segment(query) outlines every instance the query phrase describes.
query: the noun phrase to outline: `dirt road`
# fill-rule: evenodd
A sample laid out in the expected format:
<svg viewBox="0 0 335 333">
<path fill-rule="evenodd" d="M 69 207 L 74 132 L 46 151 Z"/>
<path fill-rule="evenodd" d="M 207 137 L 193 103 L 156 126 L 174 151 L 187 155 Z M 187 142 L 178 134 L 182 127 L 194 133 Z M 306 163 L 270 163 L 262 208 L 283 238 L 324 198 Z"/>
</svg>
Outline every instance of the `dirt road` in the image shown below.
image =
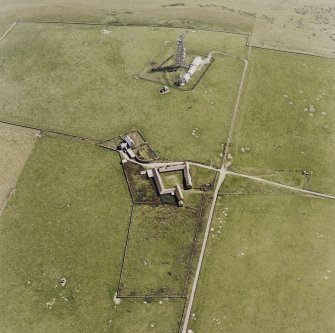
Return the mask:
<svg viewBox="0 0 335 333">
<path fill-rule="evenodd" d="M 274 186 L 284 188 L 289 190 L 298 192 L 309 195 L 330 199 L 335 199 L 335 195 L 325 194 L 321 193 L 302 189 L 287 185 L 267 180 L 254 176 L 238 173 L 230 171 L 227 171 L 227 174 L 229 174 L 254 180 L 260 182 L 268 184 Z"/>
</svg>

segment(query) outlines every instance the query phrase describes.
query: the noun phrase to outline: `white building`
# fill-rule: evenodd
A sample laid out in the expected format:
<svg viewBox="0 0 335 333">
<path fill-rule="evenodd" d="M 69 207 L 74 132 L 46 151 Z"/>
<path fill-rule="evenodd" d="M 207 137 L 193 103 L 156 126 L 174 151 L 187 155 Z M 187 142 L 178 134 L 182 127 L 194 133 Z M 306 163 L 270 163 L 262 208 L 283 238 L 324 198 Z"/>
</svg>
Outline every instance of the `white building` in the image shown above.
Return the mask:
<svg viewBox="0 0 335 333">
<path fill-rule="evenodd" d="M 199 56 L 195 57 L 190 65 L 187 73 L 182 76 L 180 85 L 184 85 L 189 82 L 189 81 L 194 74 L 199 70 L 201 69 L 201 68 L 204 64 L 208 64 L 208 58 L 203 58 Z"/>
</svg>

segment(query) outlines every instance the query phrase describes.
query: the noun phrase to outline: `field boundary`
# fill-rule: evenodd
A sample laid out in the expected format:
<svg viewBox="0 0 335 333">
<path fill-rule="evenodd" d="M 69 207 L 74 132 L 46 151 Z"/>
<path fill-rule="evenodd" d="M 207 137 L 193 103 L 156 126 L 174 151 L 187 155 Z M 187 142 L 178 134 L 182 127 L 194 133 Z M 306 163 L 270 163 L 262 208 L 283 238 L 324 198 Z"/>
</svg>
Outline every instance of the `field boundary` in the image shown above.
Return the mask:
<svg viewBox="0 0 335 333">
<path fill-rule="evenodd" d="M 335 60 L 335 57 L 332 57 L 314 53 L 310 52 L 301 51 L 295 50 L 284 49 L 278 48 L 267 47 L 251 45 L 252 48 L 279 52 L 292 54 L 308 56 L 313 57 L 321 58 L 326 59 Z M 249 46 L 248 44 L 247 42 L 247 46 Z"/>
<path fill-rule="evenodd" d="M 266 184 L 287 189 L 287 190 L 299 192 L 302 194 L 325 198 L 330 199 L 335 199 L 335 195 L 327 194 L 304 189 L 292 186 L 279 183 L 255 176 L 239 173 L 231 171 L 226 171 L 226 173 L 231 175 L 245 178 L 260 182 Z"/>
<path fill-rule="evenodd" d="M 121 27 L 134 27 L 161 28 L 178 29 L 193 30 L 213 32 L 232 34 L 248 36 L 252 33 L 242 32 L 238 32 L 221 29 L 211 29 L 191 27 L 177 26 L 173 26 L 161 24 L 142 24 L 138 23 L 134 24 L 128 23 L 117 23 L 109 22 L 105 23 L 95 22 L 71 21 L 37 21 L 21 20 L 17 23 L 40 24 L 61 24 L 76 25 L 99 26 L 103 26 L 107 27 L 109 26 L 114 27 L 112 26 Z"/>
<path fill-rule="evenodd" d="M 184 286 L 183 287 L 182 295 L 165 295 L 161 296 L 153 295 L 128 295 L 124 296 L 120 295 L 120 287 L 124 271 L 125 261 L 133 220 L 133 213 L 136 205 L 168 205 L 164 203 L 135 202 L 128 178 L 123 167 L 121 165 L 125 176 L 132 203 L 123 255 L 120 272 L 119 281 L 117 289 L 117 297 L 121 299 L 142 298 L 161 298 L 174 299 L 178 298 L 185 299 L 184 307 L 181 317 L 179 331 L 182 325 L 182 321 L 186 308 L 188 296 L 187 290 L 192 269 L 192 263 L 194 256 L 203 210 L 205 193 L 203 195 L 199 212 L 198 222 L 196 227 Z M 217 189 L 212 199 L 212 208 L 208 219 L 206 231 L 211 224 L 213 213 L 217 200 L 217 195 L 270 195 L 266 193 L 244 194 L 228 194 L 219 192 L 220 184 L 223 183 L 222 175 L 226 173 L 235 176 L 247 178 L 274 186 L 281 187 L 292 192 L 290 193 L 269 193 L 272 195 L 297 195 L 291 191 L 296 191 L 302 195 L 306 195 L 330 198 L 335 200 L 335 196 L 314 192 L 267 180 L 262 178 L 231 171 L 226 171 L 224 164 L 222 168 L 217 170 L 220 174 L 218 179 L 217 171 L 215 174 L 215 181 L 217 181 Z M 60 24 L 96 26 L 109 27 L 139 27 L 177 29 L 194 30 L 213 32 L 228 33 L 251 36 L 247 33 L 230 32 L 217 30 L 166 26 L 164 25 L 127 24 L 76 22 L 62 22 L 52 21 L 48 22 L 44 21 L 21 21 L 18 23 L 45 24 Z M 237 100 L 234 108 L 228 136 L 226 144 L 223 150 L 224 153 L 222 163 L 226 160 L 229 150 L 230 143 L 235 126 L 236 119 L 238 115 L 239 105 L 240 99 L 242 94 L 244 81 L 247 75 L 248 61 L 233 55 L 229 55 L 245 62 L 245 66 L 243 71 L 237 96 Z M 48 135 L 53 135 L 60 136 L 79 141 L 85 141 L 110 150 L 118 152 L 114 149 L 102 146 L 102 141 L 75 135 L 24 125 L 16 124 L 0 120 L 1 123 L 39 131 Z M 253 46 L 252 46 L 248 39 L 245 46 L 249 46 L 249 51 L 253 48 L 299 55 L 316 57 L 326 59 L 335 60 L 335 58 L 311 53 L 281 49 Z M 199 263 L 195 277 L 195 283 L 197 283 L 202 265 L 202 258 L 205 253 L 208 234 L 205 234 L 203 244 L 200 255 Z M 194 90 L 213 62 L 211 62 L 192 88 L 188 90 L 175 89 L 183 91 L 190 91 Z M 186 311 L 190 312 L 192 309 L 193 298 L 196 292 L 196 285 L 190 296 L 190 308 Z M 13 29 L 17 22 L 13 24 L 0 39 L 0 41 Z M 157 81 L 147 79 L 139 76 L 142 79 L 157 83 Z M 189 320 L 189 313 L 187 313 L 187 321 Z M 227 56 L 224 52 L 217 52 Z M 207 164 L 202 163 L 205 168 Z M 183 328 L 187 330 L 187 325 Z M 140 132 L 138 133 L 144 138 Z"/>
<path fill-rule="evenodd" d="M 237 32 L 220 29 L 211 29 L 191 27 L 175 26 L 171 26 L 162 24 L 142 24 L 120 23 L 115 23 L 107 22 L 109 23 L 92 22 L 70 21 L 37 21 L 21 20 L 15 22 L 15 26 L 21 23 L 28 24 L 53 24 L 76 25 L 98 26 L 111 27 L 135 27 L 160 28 L 174 29 L 195 30 L 209 32 L 213 32 L 231 34 L 246 36 L 248 37 L 245 44 L 246 48 L 250 46 L 250 38 L 253 32 Z M 262 46 L 257 46 L 253 45 L 250 47 L 261 49 L 287 53 L 296 54 L 315 57 L 335 60 L 335 57 L 327 56 L 311 52 L 278 48 Z M 6 35 L 9 31 L 5 33 Z"/>
<path fill-rule="evenodd" d="M 40 131 L 42 135 L 44 133 L 48 135 L 55 135 L 65 137 L 74 140 L 90 142 L 90 143 L 95 144 L 99 146 L 101 140 L 88 137 L 81 136 L 68 133 L 51 130 L 45 128 L 39 127 L 34 127 L 29 125 L 25 125 L 17 123 L 7 121 L 3 120 L 0 120 L 0 123 L 13 126 L 31 130 Z"/>
<path fill-rule="evenodd" d="M 0 41 L 2 41 L 12 29 L 16 26 L 17 22 L 18 21 L 15 21 L 4 34 L 0 37 Z"/>
<path fill-rule="evenodd" d="M 16 190 L 16 189 L 15 185 L 14 187 L 10 187 L 3 201 L 4 202 L 0 202 L 0 216 L 1 216 L 5 209 L 7 205 L 7 204 L 11 198 L 14 194 Z"/>
<path fill-rule="evenodd" d="M 117 295 L 117 298 L 122 299 L 186 299 L 187 297 L 188 296 L 178 295 L 164 295 L 160 296 L 154 295 L 127 295 L 123 296 L 121 295 Z"/>
<path fill-rule="evenodd" d="M 198 240 L 200 226 L 202 222 L 202 217 L 204 205 L 205 197 L 205 191 L 202 196 L 201 203 L 198 215 L 198 222 L 195 230 L 194 237 L 192 244 L 192 248 L 189 262 L 189 266 L 187 272 L 187 274 L 185 280 L 183 295 L 187 295 L 189 280 L 190 282 L 190 275 L 192 271 L 192 264 L 194 257 L 196 246 L 197 238 Z"/>
<path fill-rule="evenodd" d="M 283 196 L 281 195 L 290 196 L 297 196 L 298 194 L 291 191 L 289 193 L 283 192 L 278 192 L 260 193 L 224 193 L 220 192 L 219 195 L 222 196 L 259 196 L 264 196 L 262 195 L 271 196 Z"/>
<path fill-rule="evenodd" d="M 143 204 L 137 204 L 132 201 L 131 208 L 131 212 L 129 220 L 128 229 L 125 243 L 124 248 L 118 285 L 117 290 L 117 298 L 121 299 L 126 298 L 130 299 L 133 298 L 183 298 L 187 299 L 187 293 L 188 285 L 190 278 L 190 274 L 192 270 L 192 262 L 194 258 L 194 254 L 196 245 L 196 241 L 199 234 L 199 229 L 201 222 L 205 195 L 205 191 L 202 196 L 201 203 L 199 208 L 185 206 L 184 209 L 189 209 L 194 211 L 198 211 L 196 225 L 193 238 L 192 244 L 192 248 L 188 257 L 188 264 L 186 276 L 184 278 L 184 284 L 180 295 L 154 295 L 150 294 L 138 295 L 121 295 L 121 288 L 122 278 L 124 274 L 124 268 L 128 245 L 131 232 L 131 227 L 133 223 L 133 215 L 135 207 L 143 205 Z M 172 205 L 161 203 L 145 203 L 144 205 L 159 206 L 170 206 Z M 186 301 L 185 304 L 186 307 Z M 183 312 L 182 315 L 183 318 Z"/>
<path fill-rule="evenodd" d="M 197 79 L 190 88 L 186 89 L 177 87 L 169 82 L 166 77 L 166 73 L 163 73 L 164 83 L 161 81 L 148 78 L 144 76 L 143 77 L 143 73 L 149 73 L 145 70 L 143 70 L 136 76 L 139 78 L 146 81 L 162 85 L 166 85 L 175 90 L 175 91 L 184 92 L 190 92 L 194 91 L 209 69 L 212 65 L 214 63 L 215 59 L 211 59 L 209 64 L 208 65 Z M 159 67 L 163 66 L 166 62 L 172 58 L 174 56 L 171 56 L 158 66 Z M 196 55 L 197 57 L 197 53 L 189 52 L 189 54 Z M 207 56 L 202 55 L 198 56 L 205 57 Z"/>
<path fill-rule="evenodd" d="M 117 290 L 117 297 L 120 298 L 124 298 L 124 296 L 121 296 L 120 293 L 120 287 L 124 270 L 124 266 L 127 248 L 128 248 L 128 242 L 130 234 L 131 224 L 132 226 L 132 220 L 134 209 L 134 205 L 132 202 L 131 207 L 131 211 L 129 219 L 127 234 L 125 243 L 124 248 L 121 266 L 119 277 L 119 280 Z"/>
</svg>

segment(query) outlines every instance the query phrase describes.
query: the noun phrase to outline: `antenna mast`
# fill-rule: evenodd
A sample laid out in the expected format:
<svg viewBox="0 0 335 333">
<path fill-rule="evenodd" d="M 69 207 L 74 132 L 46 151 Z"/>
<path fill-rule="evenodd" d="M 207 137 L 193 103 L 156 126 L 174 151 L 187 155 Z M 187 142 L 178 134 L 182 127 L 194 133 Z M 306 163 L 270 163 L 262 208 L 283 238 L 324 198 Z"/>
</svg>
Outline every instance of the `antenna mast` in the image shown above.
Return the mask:
<svg viewBox="0 0 335 333">
<path fill-rule="evenodd" d="M 180 67 L 185 67 L 186 65 L 186 49 L 184 43 L 184 33 L 181 33 L 178 38 L 177 41 L 177 51 L 175 59 L 176 65 Z"/>
</svg>

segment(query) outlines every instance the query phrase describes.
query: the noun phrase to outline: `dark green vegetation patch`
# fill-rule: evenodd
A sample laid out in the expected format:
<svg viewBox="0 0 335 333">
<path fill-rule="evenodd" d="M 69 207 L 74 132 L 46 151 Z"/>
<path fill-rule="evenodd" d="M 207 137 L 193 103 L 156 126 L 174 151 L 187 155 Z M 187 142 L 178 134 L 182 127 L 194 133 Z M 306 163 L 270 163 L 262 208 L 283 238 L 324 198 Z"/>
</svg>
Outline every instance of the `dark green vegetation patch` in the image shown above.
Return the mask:
<svg viewBox="0 0 335 333">
<path fill-rule="evenodd" d="M 124 171 L 131 195 L 134 203 L 161 203 L 161 200 L 157 192 L 153 178 L 148 178 L 146 174 L 142 176 L 141 172 L 146 170 L 142 166 L 131 162 L 126 162 L 128 163 L 123 164 Z"/>
</svg>

